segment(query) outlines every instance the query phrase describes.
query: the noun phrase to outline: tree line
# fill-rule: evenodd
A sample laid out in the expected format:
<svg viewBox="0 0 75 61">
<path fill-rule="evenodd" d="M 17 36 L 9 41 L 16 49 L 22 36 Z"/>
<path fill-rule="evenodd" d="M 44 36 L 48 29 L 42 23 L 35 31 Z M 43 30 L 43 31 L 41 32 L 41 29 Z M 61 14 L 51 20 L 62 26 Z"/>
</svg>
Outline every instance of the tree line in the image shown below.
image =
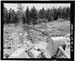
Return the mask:
<svg viewBox="0 0 75 61">
<path fill-rule="evenodd" d="M 65 20 L 66 19 L 70 19 L 70 7 L 66 7 L 62 8 L 60 6 L 57 10 L 56 8 L 48 9 L 44 10 L 46 9 L 43 8 L 38 11 L 33 5 L 33 9 L 32 7 L 30 11 L 28 6 L 26 9 L 26 11 L 21 10 L 23 9 L 18 9 L 18 11 L 14 11 L 11 7 L 8 11 L 7 8 L 3 7 L 3 23 L 5 24 L 12 23 L 16 23 L 14 24 L 18 23 L 19 25 L 19 23 L 26 24 L 36 24 L 44 22 L 48 22 L 56 20 L 58 20 L 58 18 L 61 18 Z"/>
</svg>

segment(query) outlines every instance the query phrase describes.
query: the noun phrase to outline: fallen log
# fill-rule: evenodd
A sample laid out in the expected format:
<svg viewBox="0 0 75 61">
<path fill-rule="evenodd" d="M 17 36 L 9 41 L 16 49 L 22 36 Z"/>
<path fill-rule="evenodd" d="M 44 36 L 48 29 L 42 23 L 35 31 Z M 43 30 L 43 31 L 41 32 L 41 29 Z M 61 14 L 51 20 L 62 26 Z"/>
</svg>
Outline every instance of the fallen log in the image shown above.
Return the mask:
<svg viewBox="0 0 75 61">
<path fill-rule="evenodd" d="M 63 54 L 66 58 L 70 58 L 70 55 L 66 53 L 68 52 L 64 51 L 64 49 L 60 46 L 58 47 L 59 49 Z"/>
<path fill-rule="evenodd" d="M 32 26 L 27 26 L 29 25 L 25 26 L 22 26 L 25 28 L 26 26 L 28 30 L 31 29 L 35 30 L 42 33 L 43 34 L 47 36 L 48 36 L 50 35 L 46 32 L 40 30 Z"/>
</svg>

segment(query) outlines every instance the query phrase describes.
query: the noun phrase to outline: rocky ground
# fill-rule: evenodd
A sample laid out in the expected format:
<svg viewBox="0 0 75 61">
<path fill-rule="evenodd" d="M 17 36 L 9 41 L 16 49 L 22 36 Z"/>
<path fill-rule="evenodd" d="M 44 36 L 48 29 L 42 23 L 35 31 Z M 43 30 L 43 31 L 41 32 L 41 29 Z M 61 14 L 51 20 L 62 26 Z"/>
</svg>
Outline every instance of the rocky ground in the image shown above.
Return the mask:
<svg viewBox="0 0 75 61">
<path fill-rule="evenodd" d="M 55 57 L 60 58 L 64 57 L 64 58 L 66 57 L 62 54 L 61 53 L 61 52 L 55 56 L 56 54 L 56 52 L 58 48 L 59 44 L 64 43 L 63 42 L 60 42 L 61 36 L 62 37 L 66 39 L 62 39 L 62 41 L 66 41 L 67 42 L 63 44 L 65 44 L 66 44 L 65 51 L 69 53 L 67 54 L 70 55 L 70 49 L 69 45 L 70 43 L 70 39 L 69 39 L 70 37 L 65 34 L 69 34 L 70 32 L 70 22 L 68 21 L 62 21 L 64 22 L 57 21 L 53 21 L 55 22 L 45 23 L 44 23 L 36 25 L 32 26 L 34 25 L 27 26 L 29 25 L 20 25 L 16 26 L 13 24 L 4 25 L 4 29 L 3 31 L 4 33 L 3 40 L 4 38 L 3 43 L 4 44 L 3 49 L 4 54 L 3 57 L 6 58 L 50 58 Z M 56 40 L 55 38 L 52 39 L 52 37 L 59 37 L 59 39 Z M 57 43 L 57 45 L 56 46 L 56 41 L 59 40 L 60 43 L 59 43 Z M 55 54 L 53 52 L 54 50 Z M 55 41 L 53 40 L 55 39 Z"/>
</svg>

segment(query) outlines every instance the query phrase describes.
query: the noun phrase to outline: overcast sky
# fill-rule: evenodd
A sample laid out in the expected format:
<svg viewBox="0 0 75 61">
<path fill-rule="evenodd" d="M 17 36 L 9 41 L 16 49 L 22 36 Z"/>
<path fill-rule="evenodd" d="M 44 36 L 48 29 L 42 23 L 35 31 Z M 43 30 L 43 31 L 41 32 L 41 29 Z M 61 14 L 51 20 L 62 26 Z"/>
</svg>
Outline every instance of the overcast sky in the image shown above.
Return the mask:
<svg viewBox="0 0 75 61">
<path fill-rule="evenodd" d="M 70 7 L 70 3 L 23 3 L 22 5 L 24 6 L 24 10 L 26 10 L 27 6 L 28 6 L 30 10 L 34 5 L 36 9 L 39 10 L 43 7 L 46 9 L 51 8 L 55 7 L 53 8 L 65 7 Z M 17 3 L 4 3 L 4 6 L 9 10 L 11 8 L 15 10 L 16 12 L 17 10 Z"/>
</svg>

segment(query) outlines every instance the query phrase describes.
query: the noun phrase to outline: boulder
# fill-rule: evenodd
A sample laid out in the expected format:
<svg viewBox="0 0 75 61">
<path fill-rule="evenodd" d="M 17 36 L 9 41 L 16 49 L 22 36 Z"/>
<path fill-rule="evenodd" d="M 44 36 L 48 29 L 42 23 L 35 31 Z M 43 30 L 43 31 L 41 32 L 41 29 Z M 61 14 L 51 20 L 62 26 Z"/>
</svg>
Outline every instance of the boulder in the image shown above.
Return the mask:
<svg viewBox="0 0 75 61">
<path fill-rule="evenodd" d="M 52 57 L 54 54 L 55 48 L 54 43 L 52 39 L 50 39 L 46 48 L 46 50 L 50 53 L 48 54 Z"/>
<path fill-rule="evenodd" d="M 26 52 L 24 51 L 27 51 L 23 48 L 21 48 L 17 50 L 8 57 L 11 58 L 30 58 Z"/>
<path fill-rule="evenodd" d="M 58 47 L 63 45 L 67 43 L 65 43 L 66 38 L 64 37 L 51 37 L 50 39 L 49 37 L 49 41 L 48 44 L 46 48 L 48 50 L 51 57 L 55 55 L 57 51 Z"/>
<path fill-rule="evenodd" d="M 40 53 L 41 55 L 41 52 L 33 49 L 32 48 L 29 52 L 28 50 L 28 55 L 32 57 L 30 58 L 37 58 Z"/>
</svg>

